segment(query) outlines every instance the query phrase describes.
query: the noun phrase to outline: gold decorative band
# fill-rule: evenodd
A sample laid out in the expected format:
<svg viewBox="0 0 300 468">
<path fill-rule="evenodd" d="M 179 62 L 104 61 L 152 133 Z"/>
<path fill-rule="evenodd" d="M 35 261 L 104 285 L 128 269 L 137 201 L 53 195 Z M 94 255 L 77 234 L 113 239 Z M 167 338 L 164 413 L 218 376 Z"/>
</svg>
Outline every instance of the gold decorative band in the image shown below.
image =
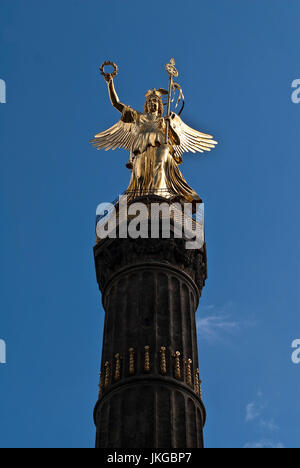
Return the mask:
<svg viewBox="0 0 300 468">
<path fill-rule="evenodd" d="M 160 350 L 161 359 L 160 360 L 160 370 L 162 375 L 166 375 L 167 373 L 166 355 L 166 347 L 162 346 Z"/>
<path fill-rule="evenodd" d="M 199 369 L 193 370 L 193 361 L 189 358 L 185 360 L 180 351 L 177 351 L 173 354 L 169 353 L 174 359 L 174 365 L 173 370 L 175 379 L 181 380 L 194 390 L 197 395 L 202 398 L 201 382 L 199 375 Z M 104 365 L 104 370 L 100 372 L 99 391 L 99 398 L 101 398 L 104 390 L 107 390 L 111 383 L 120 381 L 123 373 L 121 363 L 122 357 L 120 353 L 114 355 L 114 364 L 106 361 Z M 161 345 L 160 350 L 160 359 L 159 364 L 160 374 L 166 376 L 167 374 L 167 347 Z M 129 376 L 134 376 L 136 372 L 135 350 L 132 346 L 129 350 L 129 359 L 128 363 L 129 367 Z M 144 348 L 144 365 L 143 370 L 146 374 L 151 372 L 150 346 L 146 345 Z M 154 370 L 156 366 L 153 365 Z"/>
<path fill-rule="evenodd" d="M 178 351 L 177 350 L 174 356 L 175 358 L 175 378 L 178 380 L 182 379 L 181 378 L 181 372 L 180 357 L 181 353 Z"/>
<path fill-rule="evenodd" d="M 148 373 L 149 371 L 150 373 L 150 346 L 148 345 L 146 346 L 145 347 L 145 358 L 144 367 L 144 371 Z"/>
<path fill-rule="evenodd" d="M 196 369 L 195 376 L 195 391 L 198 396 L 202 399 L 202 394 L 201 385 L 202 381 L 200 380 L 199 373 L 199 369 Z"/>
<path fill-rule="evenodd" d="M 193 387 L 192 374 L 192 369 L 191 364 L 192 366 L 192 360 L 190 359 L 189 358 L 186 362 L 186 380 L 187 384 L 191 387 Z"/>
<path fill-rule="evenodd" d="M 110 379 L 110 365 L 108 361 L 105 364 L 105 375 L 104 388 L 107 389 L 109 385 Z"/>
<path fill-rule="evenodd" d="M 134 348 L 129 348 L 129 373 L 131 376 L 134 375 L 135 371 L 135 367 L 134 352 Z"/>
<path fill-rule="evenodd" d="M 119 381 L 121 377 L 120 372 L 121 368 L 120 355 L 118 352 L 115 356 L 116 363 L 115 368 L 115 374 L 114 379 L 115 381 Z"/>
</svg>

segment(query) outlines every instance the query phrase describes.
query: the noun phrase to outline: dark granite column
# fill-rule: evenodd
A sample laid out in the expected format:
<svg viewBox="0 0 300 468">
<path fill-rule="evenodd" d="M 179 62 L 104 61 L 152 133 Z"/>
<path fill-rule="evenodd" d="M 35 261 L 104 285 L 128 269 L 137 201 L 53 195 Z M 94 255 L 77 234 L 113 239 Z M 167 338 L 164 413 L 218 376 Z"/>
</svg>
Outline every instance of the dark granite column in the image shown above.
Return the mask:
<svg viewBox="0 0 300 468">
<path fill-rule="evenodd" d="M 206 257 L 205 246 L 200 250 L 186 250 L 184 239 L 105 239 L 97 244 L 94 250 L 97 278 L 102 295 L 105 312 L 105 322 L 99 398 L 94 411 L 94 418 L 97 429 L 96 448 L 203 448 L 203 429 L 206 415 L 201 396 L 195 314 L 206 277 Z"/>
</svg>

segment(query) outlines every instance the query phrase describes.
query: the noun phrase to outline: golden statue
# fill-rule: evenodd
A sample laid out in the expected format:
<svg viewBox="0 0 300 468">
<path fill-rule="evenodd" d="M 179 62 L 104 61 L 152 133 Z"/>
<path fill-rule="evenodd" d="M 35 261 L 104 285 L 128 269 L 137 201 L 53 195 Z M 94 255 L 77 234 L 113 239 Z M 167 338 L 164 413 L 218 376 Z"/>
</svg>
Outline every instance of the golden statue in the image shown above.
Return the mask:
<svg viewBox="0 0 300 468">
<path fill-rule="evenodd" d="M 114 86 L 114 78 L 119 70 L 113 62 L 105 62 L 100 69 L 107 83 L 111 103 L 122 115 L 120 121 L 107 130 L 96 135 L 91 142 L 97 149 L 114 150 L 118 148 L 124 148 L 130 151 L 130 158 L 127 166 L 132 172 L 130 183 L 126 193 L 129 199 L 151 194 L 159 195 L 165 198 L 181 197 L 188 202 L 202 201 L 198 195 L 187 183 L 178 167 L 182 162 L 182 153 L 187 152 L 199 152 L 210 151 L 217 143 L 212 136 L 197 131 L 189 127 L 181 120 L 180 115 L 184 106 L 184 99 L 181 88 L 172 78 L 179 76 L 173 59 L 166 65 L 166 69 L 169 74 L 169 90 L 159 89 L 148 90 L 143 114 L 120 102 Z M 176 107 L 182 98 L 183 104 L 179 114 L 170 111 L 171 102 L 176 89 L 180 92 Z M 162 99 L 164 95 L 168 95 L 167 111 L 164 117 L 164 105 Z M 105 73 L 103 68 L 110 64 L 114 69 L 113 73 Z"/>
</svg>

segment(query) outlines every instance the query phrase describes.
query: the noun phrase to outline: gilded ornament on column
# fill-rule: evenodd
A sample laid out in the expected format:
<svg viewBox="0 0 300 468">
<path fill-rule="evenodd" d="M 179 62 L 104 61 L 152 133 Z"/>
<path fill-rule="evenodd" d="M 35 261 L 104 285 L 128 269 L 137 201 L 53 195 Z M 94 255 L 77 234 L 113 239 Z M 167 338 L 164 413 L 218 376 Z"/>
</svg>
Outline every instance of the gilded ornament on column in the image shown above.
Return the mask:
<svg viewBox="0 0 300 468">
<path fill-rule="evenodd" d="M 200 380 L 199 373 L 199 369 L 196 369 L 195 376 L 195 391 L 197 395 L 201 398 L 202 397 L 201 386 L 202 381 Z"/>
<path fill-rule="evenodd" d="M 192 364 L 192 360 L 190 359 L 189 358 L 186 362 L 186 380 L 188 385 L 192 387 L 193 387 L 192 376 L 192 370 L 191 366 Z"/>
<path fill-rule="evenodd" d="M 107 389 L 109 385 L 110 373 L 110 365 L 108 361 L 105 364 L 105 375 L 104 388 Z"/>
<path fill-rule="evenodd" d="M 150 346 L 146 345 L 148 346 L 145 346 L 145 354 L 144 371 L 146 372 L 150 372 Z"/>
<path fill-rule="evenodd" d="M 130 375 L 134 375 L 135 371 L 134 353 L 134 348 L 129 348 L 129 373 Z"/>
<path fill-rule="evenodd" d="M 177 350 L 174 356 L 175 358 L 175 378 L 179 380 L 181 379 L 181 372 L 180 357 L 181 353 L 178 351 Z"/>
<path fill-rule="evenodd" d="M 114 379 L 115 381 L 119 381 L 120 379 L 120 374 L 121 366 L 120 355 L 118 352 L 115 356 L 116 363 L 115 368 L 115 374 Z"/>
<path fill-rule="evenodd" d="M 161 357 L 160 362 L 160 370 L 162 375 L 166 375 L 167 373 L 166 355 L 166 347 L 162 346 L 160 352 Z"/>
</svg>

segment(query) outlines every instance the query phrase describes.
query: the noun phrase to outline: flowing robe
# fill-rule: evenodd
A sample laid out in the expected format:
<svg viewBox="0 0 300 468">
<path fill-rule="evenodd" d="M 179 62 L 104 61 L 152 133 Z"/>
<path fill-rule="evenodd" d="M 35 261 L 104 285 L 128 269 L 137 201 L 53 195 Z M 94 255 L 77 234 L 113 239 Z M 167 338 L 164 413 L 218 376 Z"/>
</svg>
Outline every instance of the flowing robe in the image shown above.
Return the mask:
<svg viewBox="0 0 300 468">
<path fill-rule="evenodd" d="M 153 114 L 142 114 L 126 106 L 123 112 L 122 120 L 126 122 L 134 122 L 138 128 L 137 135 L 133 143 L 131 150 L 129 167 L 133 170 L 129 186 L 126 192 L 129 199 L 138 196 L 153 194 L 159 195 L 165 198 L 171 198 L 179 196 L 190 202 L 201 201 L 197 194 L 187 183 L 178 167 L 181 162 L 174 154 L 173 145 L 180 144 L 179 139 L 174 130 L 170 127 L 168 138 L 168 144 L 165 143 L 166 122 L 164 118 Z"/>
</svg>

